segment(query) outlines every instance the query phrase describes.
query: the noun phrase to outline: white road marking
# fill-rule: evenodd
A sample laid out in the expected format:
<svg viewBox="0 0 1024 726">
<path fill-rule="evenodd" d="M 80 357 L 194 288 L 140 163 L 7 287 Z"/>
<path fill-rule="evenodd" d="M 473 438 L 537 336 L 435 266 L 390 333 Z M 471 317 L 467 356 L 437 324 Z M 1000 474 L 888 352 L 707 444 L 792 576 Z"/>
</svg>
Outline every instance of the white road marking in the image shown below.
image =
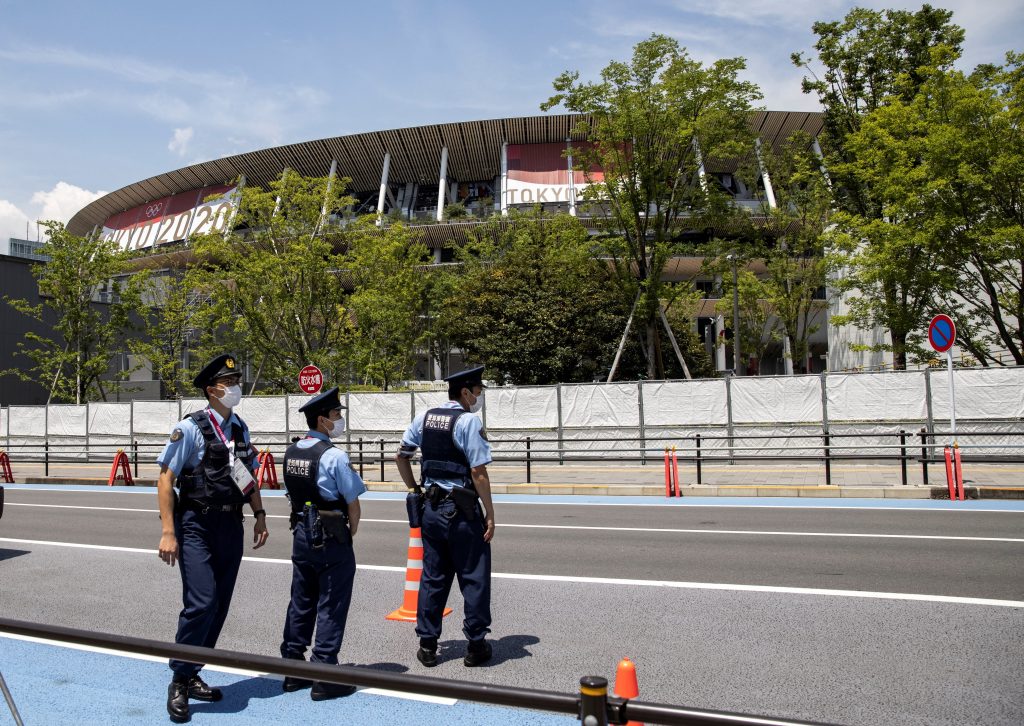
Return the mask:
<svg viewBox="0 0 1024 726">
<path fill-rule="evenodd" d="M 62 641 L 0 632 L 0 637 L 94 653 L 117 656 L 157 663 L 166 663 L 167 659 L 154 656 L 113 649 L 64 642 Z M 409 693 L 377 688 L 361 688 L 359 693 L 378 695 L 451 706 L 457 703 L 457 699 Z M 281 680 L 282 676 L 275 674 L 247 670 L 225 666 L 205 665 L 203 669 L 239 676 L 267 678 Z"/>
<path fill-rule="evenodd" d="M 689 528 L 654 528 L 607 526 L 557 525 L 501 523 L 498 529 L 505 528 L 626 532 L 665 534 L 696 534 L 807 537 L 860 538 L 955 541 L 964 542 L 983 542 L 1024 543 L 1024 538 L 976 537 L 960 536 L 871 533 L 818 532 L 755 530 L 732 530 Z M 35 507 L 80 510 L 93 510 L 119 512 L 136 512 L 158 514 L 160 510 L 152 509 L 23 503 L 9 503 L 10 506 Z M 359 519 L 361 523 L 408 524 L 406 519 L 364 518 Z M 288 515 L 279 515 L 267 514 L 268 518 L 281 519 L 289 519 Z"/>
<path fill-rule="evenodd" d="M 889 600 L 910 601 L 1017 608 L 1024 608 L 1024 601 L 1019 601 L 953 596 L 813 588 L 654 580 L 528 574 L 524 573 L 492 573 L 494 579 L 525 580 L 549 582 L 661 588 L 804 595 Z M 156 554 L 156 549 L 150 549 L 9 538 L 0 538 L 0 542 L 19 544 L 62 547 L 142 554 L 152 556 Z M 405 567 L 356 564 L 358 570 L 406 573 Z M 253 557 L 242 557 L 245 562 L 272 564 L 291 565 L 290 559 Z"/>
</svg>

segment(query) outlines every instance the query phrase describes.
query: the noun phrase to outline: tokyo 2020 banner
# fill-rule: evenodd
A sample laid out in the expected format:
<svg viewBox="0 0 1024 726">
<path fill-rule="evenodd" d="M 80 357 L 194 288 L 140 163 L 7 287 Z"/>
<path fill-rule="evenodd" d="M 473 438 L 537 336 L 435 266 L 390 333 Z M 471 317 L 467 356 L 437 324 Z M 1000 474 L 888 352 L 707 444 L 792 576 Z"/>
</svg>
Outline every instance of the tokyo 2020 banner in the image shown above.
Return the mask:
<svg viewBox="0 0 1024 726">
<path fill-rule="evenodd" d="M 138 250 L 185 240 L 198 235 L 224 231 L 238 198 L 237 187 L 232 185 L 217 185 L 161 198 L 109 217 L 103 224 L 102 239 L 113 239 L 123 250 Z"/>
<path fill-rule="evenodd" d="M 578 200 L 582 195 L 582 190 L 590 183 L 603 181 L 604 176 L 600 169 L 592 168 L 586 173 L 577 169 L 570 174 L 565 142 L 534 144 L 510 144 L 507 148 L 508 174 L 506 187 L 503 191 L 506 205 L 557 203 L 568 203 L 573 195 Z M 576 143 L 574 147 L 579 148 L 582 144 Z"/>
</svg>

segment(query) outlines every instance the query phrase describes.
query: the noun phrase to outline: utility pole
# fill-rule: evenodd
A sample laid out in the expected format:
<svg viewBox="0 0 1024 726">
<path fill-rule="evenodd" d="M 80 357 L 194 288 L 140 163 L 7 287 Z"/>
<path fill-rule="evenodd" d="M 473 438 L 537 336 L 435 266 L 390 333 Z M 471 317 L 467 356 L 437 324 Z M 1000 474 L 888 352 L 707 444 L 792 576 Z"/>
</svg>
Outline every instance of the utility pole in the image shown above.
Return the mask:
<svg viewBox="0 0 1024 726">
<path fill-rule="evenodd" d="M 739 312 L 738 287 L 737 254 L 731 253 L 726 257 L 732 262 L 733 298 L 733 345 L 734 363 L 733 367 L 734 375 L 742 375 L 740 361 L 740 335 Z"/>
</svg>

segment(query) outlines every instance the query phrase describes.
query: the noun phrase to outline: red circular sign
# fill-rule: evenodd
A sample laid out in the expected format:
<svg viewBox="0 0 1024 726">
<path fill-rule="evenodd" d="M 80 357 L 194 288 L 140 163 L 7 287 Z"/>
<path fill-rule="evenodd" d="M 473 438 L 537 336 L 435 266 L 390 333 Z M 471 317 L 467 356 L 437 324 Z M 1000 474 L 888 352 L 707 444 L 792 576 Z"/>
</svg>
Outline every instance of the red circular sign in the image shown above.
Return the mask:
<svg viewBox="0 0 1024 726">
<path fill-rule="evenodd" d="M 935 351 L 941 353 L 948 351 L 954 345 L 956 338 L 956 330 L 954 322 L 948 315 L 942 314 L 938 314 L 931 320 L 928 332 L 929 342 Z"/>
<path fill-rule="evenodd" d="M 315 394 L 319 392 L 323 385 L 323 376 L 321 370 L 317 367 L 313 365 L 308 365 L 301 370 L 298 377 L 299 386 L 304 393 L 311 394 Z"/>
</svg>

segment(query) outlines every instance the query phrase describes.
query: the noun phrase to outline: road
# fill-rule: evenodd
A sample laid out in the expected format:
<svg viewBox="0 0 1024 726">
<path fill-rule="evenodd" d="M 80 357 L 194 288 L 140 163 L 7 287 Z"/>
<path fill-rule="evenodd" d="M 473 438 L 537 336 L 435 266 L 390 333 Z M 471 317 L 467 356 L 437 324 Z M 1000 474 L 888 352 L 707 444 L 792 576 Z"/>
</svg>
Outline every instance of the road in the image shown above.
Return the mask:
<svg viewBox="0 0 1024 726">
<path fill-rule="evenodd" d="M 403 500 L 385 493 L 364 496 L 363 521 L 356 542 L 359 572 L 341 660 L 414 673 L 573 692 L 582 674 L 613 676 L 616 662 L 625 655 L 637 662 L 642 700 L 835 723 L 1024 723 L 1024 509 L 1019 502 L 836 502 L 613 498 L 499 497 L 494 559 L 495 661 L 491 667 L 469 670 L 461 665 L 460 600 L 452 595 L 456 613 L 445 621 L 440 666 L 430 672 L 415 661 L 412 626 L 383 620 L 401 601 L 408 531 Z M 0 537 L 0 612 L 10 617 L 171 641 L 180 597 L 179 577 L 155 556 L 159 530 L 154 490 L 55 491 L 9 487 Z M 262 550 L 247 550 L 221 647 L 272 655 L 277 652 L 290 579 L 286 500 L 267 495 L 271 541 Z"/>
</svg>

